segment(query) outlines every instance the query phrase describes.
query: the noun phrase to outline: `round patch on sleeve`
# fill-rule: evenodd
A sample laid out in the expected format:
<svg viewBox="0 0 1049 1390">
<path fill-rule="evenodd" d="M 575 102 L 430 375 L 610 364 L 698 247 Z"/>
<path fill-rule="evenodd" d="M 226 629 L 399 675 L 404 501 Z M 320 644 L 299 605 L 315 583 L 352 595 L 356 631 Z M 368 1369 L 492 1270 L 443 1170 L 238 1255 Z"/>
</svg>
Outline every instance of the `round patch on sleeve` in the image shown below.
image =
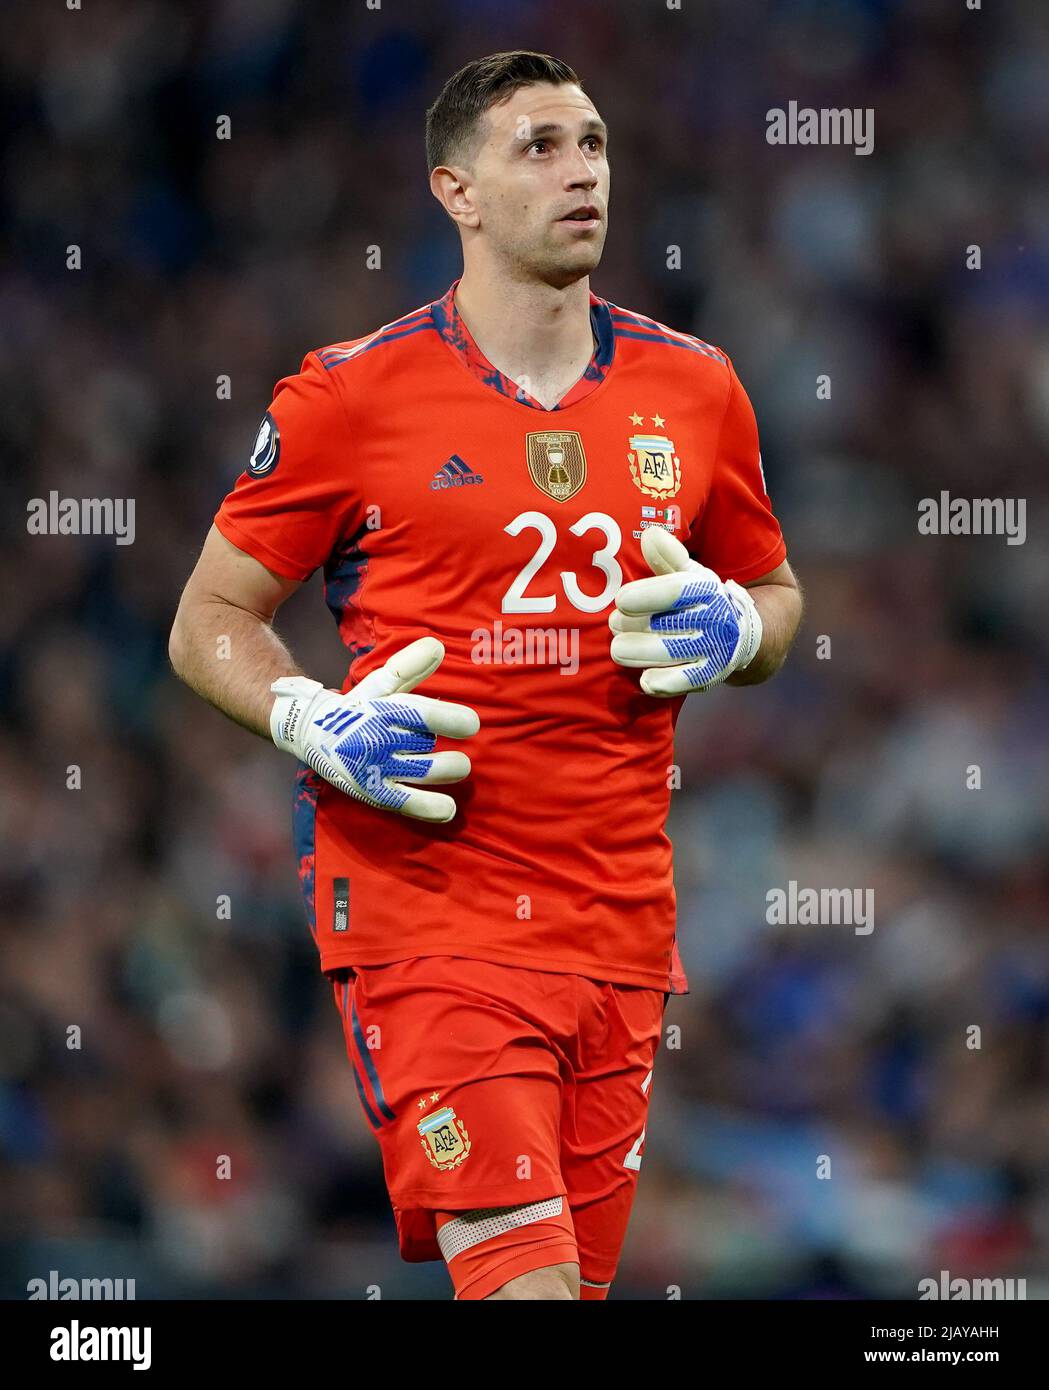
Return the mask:
<svg viewBox="0 0 1049 1390">
<path fill-rule="evenodd" d="M 278 426 L 269 411 L 263 418 L 256 436 L 247 468 L 247 472 L 253 477 L 264 477 L 276 468 L 280 453 L 280 439 Z"/>
</svg>

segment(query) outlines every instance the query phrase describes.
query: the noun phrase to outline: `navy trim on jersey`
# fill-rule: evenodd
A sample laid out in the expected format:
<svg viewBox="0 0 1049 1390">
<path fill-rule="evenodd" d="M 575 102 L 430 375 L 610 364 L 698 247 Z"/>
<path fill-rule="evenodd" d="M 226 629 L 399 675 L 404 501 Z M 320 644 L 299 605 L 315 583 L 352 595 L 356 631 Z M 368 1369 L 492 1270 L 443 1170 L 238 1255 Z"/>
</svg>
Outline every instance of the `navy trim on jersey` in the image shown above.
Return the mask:
<svg viewBox="0 0 1049 1390">
<path fill-rule="evenodd" d="M 591 292 L 590 320 L 596 344 L 595 351 L 581 378 L 590 381 L 603 379 L 614 359 L 616 341 L 620 338 L 679 348 L 708 356 L 727 365 L 727 359 L 722 352 L 692 335 L 677 331 L 652 319 L 603 300 Z M 458 279 L 441 298 L 383 327 L 373 337 L 347 346 L 336 345 L 318 349 L 317 356 L 326 371 L 373 350 L 421 332 L 436 331 L 452 349 L 461 355 L 472 370 L 465 326 L 455 307 L 454 294 Z M 496 370 L 478 376 L 486 385 L 544 413 L 553 413 L 562 408 L 561 403 L 548 408 L 516 391 L 511 392 L 509 379 Z"/>
<path fill-rule="evenodd" d="M 426 318 L 411 326 L 403 327 L 392 325 L 381 331 L 373 340 L 355 344 L 352 348 L 334 350 L 330 348 L 324 349 L 316 354 L 327 371 L 334 367 L 379 347 L 422 331 L 433 331 L 435 327 L 431 319 Z"/>
<path fill-rule="evenodd" d="M 643 315 L 611 305 L 613 323 L 618 336 L 661 345 L 676 346 L 706 355 L 727 365 L 727 358 L 720 350 L 690 334 L 675 330 Z"/>
</svg>

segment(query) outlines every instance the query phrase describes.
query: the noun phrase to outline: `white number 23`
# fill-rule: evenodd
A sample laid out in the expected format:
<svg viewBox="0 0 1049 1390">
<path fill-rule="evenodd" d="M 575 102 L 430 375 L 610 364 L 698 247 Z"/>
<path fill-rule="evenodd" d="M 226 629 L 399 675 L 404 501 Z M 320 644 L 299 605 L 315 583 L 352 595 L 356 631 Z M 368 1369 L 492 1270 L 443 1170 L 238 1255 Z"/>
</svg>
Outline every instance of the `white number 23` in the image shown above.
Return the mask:
<svg viewBox="0 0 1049 1390">
<path fill-rule="evenodd" d="M 615 557 L 622 543 L 621 530 L 616 521 L 605 513 L 588 512 L 569 528 L 572 535 L 581 536 L 591 529 L 603 532 L 606 543 L 592 554 L 592 564 L 605 575 L 605 585 L 598 595 L 592 597 L 581 590 L 575 572 L 561 571 L 560 576 L 566 596 L 572 605 L 581 611 L 593 613 L 599 612 L 609 604 L 622 581 L 622 569 Z M 539 531 L 540 542 L 532 557 L 519 572 L 503 596 L 502 613 L 548 613 L 554 611 L 557 601 L 556 594 L 528 596 L 525 591 L 528 585 L 553 551 L 557 540 L 557 526 L 549 515 L 536 511 L 525 511 L 516 516 L 503 530 L 514 537 L 527 528 Z"/>
</svg>

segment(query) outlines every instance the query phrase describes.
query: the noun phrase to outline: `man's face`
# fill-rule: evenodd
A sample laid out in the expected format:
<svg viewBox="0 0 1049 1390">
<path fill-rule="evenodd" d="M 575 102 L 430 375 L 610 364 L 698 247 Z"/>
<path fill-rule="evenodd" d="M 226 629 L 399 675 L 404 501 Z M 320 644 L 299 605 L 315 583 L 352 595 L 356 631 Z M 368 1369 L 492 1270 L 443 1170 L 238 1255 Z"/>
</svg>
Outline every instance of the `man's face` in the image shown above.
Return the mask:
<svg viewBox="0 0 1049 1390">
<path fill-rule="evenodd" d="M 592 102 L 575 84 L 541 84 L 522 87 L 508 100 L 489 109 L 481 119 L 481 142 L 468 183 L 479 219 L 478 229 L 496 252 L 518 271 L 562 288 L 589 274 L 599 263 L 606 233 L 610 176 L 606 148 L 607 131 Z"/>
</svg>

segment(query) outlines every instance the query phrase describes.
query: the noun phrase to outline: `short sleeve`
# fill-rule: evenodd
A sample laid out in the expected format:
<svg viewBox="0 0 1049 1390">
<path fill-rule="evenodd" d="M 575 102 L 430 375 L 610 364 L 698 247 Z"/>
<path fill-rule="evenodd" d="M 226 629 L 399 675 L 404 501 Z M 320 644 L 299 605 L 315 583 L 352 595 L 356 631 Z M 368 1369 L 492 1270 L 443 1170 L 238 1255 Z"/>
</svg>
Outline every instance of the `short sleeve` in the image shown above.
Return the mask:
<svg viewBox="0 0 1049 1390">
<path fill-rule="evenodd" d="M 786 546 L 766 489 L 761 461 L 757 424 L 751 402 L 729 361 L 729 393 L 719 437 L 711 485 L 705 504 L 697 517 L 687 543 L 692 555 L 723 578 L 745 583 L 769 573 L 786 559 Z"/>
<path fill-rule="evenodd" d="M 214 522 L 226 539 L 273 571 L 293 580 L 304 580 L 327 561 L 342 535 L 352 528 L 358 503 L 352 488 L 352 470 L 347 467 L 348 421 L 336 384 L 313 352 L 304 359 L 300 373 L 278 381 L 271 404 L 261 422 L 244 471 L 220 506 Z"/>
</svg>

